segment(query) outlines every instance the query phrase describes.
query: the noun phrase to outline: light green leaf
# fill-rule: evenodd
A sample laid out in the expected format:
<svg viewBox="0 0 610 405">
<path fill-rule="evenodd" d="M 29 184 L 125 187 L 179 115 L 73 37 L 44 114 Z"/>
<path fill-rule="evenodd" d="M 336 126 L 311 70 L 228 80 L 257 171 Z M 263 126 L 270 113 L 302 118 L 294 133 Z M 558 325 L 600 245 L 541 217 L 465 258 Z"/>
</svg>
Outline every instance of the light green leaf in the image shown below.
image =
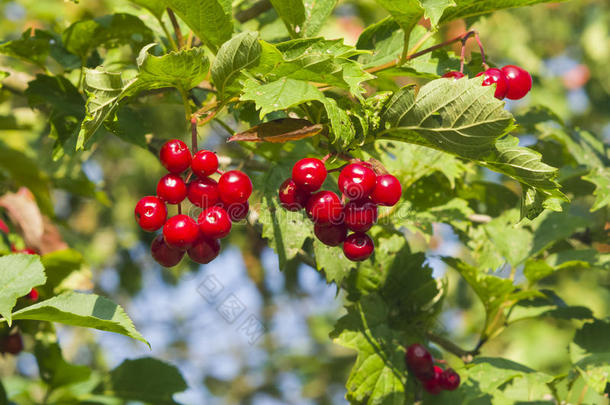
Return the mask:
<svg viewBox="0 0 610 405">
<path fill-rule="evenodd" d="M 136 4 L 150 11 L 157 19 L 161 19 L 166 10 L 166 5 L 164 0 L 130 0 L 131 2 Z"/>
<path fill-rule="evenodd" d="M 328 18 L 331 14 L 338 0 L 304 0 L 305 19 L 304 28 L 304 36 L 312 36 L 317 34 Z"/>
<path fill-rule="evenodd" d="M 531 232 L 526 229 L 521 225 L 517 224 L 519 218 L 516 210 L 505 212 L 502 216 L 495 218 L 491 221 L 483 226 L 486 235 L 500 255 L 513 267 L 515 267 L 523 263 L 529 256 L 532 242 L 534 237 Z"/>
<path fill-rule="evenodd" d="M 370 25 L 360 34 L 356 47 L 360 49 L 372 50 L 372 54 L 364 54 L 358 58 L 359 62 L 363 63 L 365 68 L 368 68 L 390 62 L 398 58 L 402 52 L 404 41 L 404 33 L 396 21 L 392 18 L 388 17 L 374 24 Z"/>
<path fill-rule="evenodd" d="M 175 366 L 153 358 L 140 358 L 133 360 L 126 360 L 110 372 L 108 378 L 95 389 L 96 393 L 128 400 L 148 403 L 173 405 L 177 404 L 173 398 L 174 393 L 185 391 L 188 387 L 180 372 Z"/>
<path fill-rule="evenodd" d="M 536 4 L 549 2 L 555 0 L 455 0 L 456 7 L 447 8 L 442 15 L 440 22 L 443 23 L 457 19 L 471 17 L 489 13 L 493 11 L 507 8 L 527 6 Z"/>
<path fill-rule="evenodd" d="M 556 243 L 570 237 L 573 234 L 578 231 L 594 225 L 593 219 L 582 215 L 578 212 L 574 210 L 568 210 L 564 212 L 547 212 L 537 218 L 531 223 L 534 230 L 534 238 L 530 253 L 531 257 L 542 252 Z"/>
<path fill-rule="evenodd" d="M 603 168 L 598 167 L 591 170 L 591 172 L 581 178 L 596 185 L 596 190 L 592 193 L 597 197 L 590 211 L 595 211 L 605 207 L 610 206 L 610 168 L 607 167 Z"/>
<path fill-rule="evenodd" d="M 140 48 L 153 41 L 154 36 L 151 30 L 137 17 L 129 14 L 113 14 L 100 17 L 90 20 L 82 20 L 73 24 L 64 31 L 62 35 L 63 42 L 68 50 L 77 55 L 83 60 L 96 48 L 101 46 L 112 47 L 126 44 L 131 46 L 135 52 L 139 52 Z"/>
<path fill-rule="evenodd" d="M 6 55 L 21 59 L 35 64 L 41 67 L 45 65 L 46 60 L 50 56 L 66 68 L 75 68 L 79 66 L 80 62 L 79 58 L 67 51 L 62 44 L 61 38 L 52 33 L 42 30 L 35 29 L 32 36 L 32 30 L 31 28 L 24 31 L 20 38 L 0 44 L 0 54 Z"/>
<path fill-rule="evenodd" d="M 12 317 L 11 312 L 16 303 L 17 299 L 26 295 L 30 292 L 32 288 L 44 284 L 46 280 L 44 270 L 38 255 L 16 254 L 12 254 L 6 256 L 0 257 L 0 313 L 10 326 L 14 317 Z"/>
<path fill-rule="evenodd" d="M 346 258 L 344 254 L 340 251 L 340 247 L 330 247 L 315 239 L 313 244 L 313 248 L 317 269 L 320 271 L 324 271 L 327 283 L 333 282 L 340 287 L 342 283 L 352 269 L 356 268 L 356 264 Z"/>
<path fill-rule="evenodd" d="M 587 384 L 600 394 L 604 393 L 607 384 L 610 380 L 610 341 L 607 336 L 610 336 L 610 322 L 600 320 L 596 320 L 592 323 L 588 323 L 575 333 L 574 341 L 569 346 L 570 355 L 572 362 L 577 370 L 585 380 Z"/>
<path fill-rule="evenodd" d="M 239 76 L 242 70 L 255 65 L 259 62 L 262 49 L 261 45 L 257 39 L 257 34 L 245 32 L 237 35 L 229 41 L 225 43 L 221 46 L 213 63 L 211 71 L 212 78 L 216 88 L 222 96 L 226 96 L 227 92 L 233 93 L 235 91 L 229 91 L 231 84 L 235 82 Z"/>
<path fill-rule="evenodd" d="M 305 8 L 302 0 L 270 0 L 270 1 L 277 13 L 283 21 L 290 34 L 293 38 L 303 35 L 306 16 Z"/>
<path fill-rule="evenodd" d="M 68 292 L 24 308 L 12 314 L 14 320 L 26 319 L 62 323 L 68 325 L 92 328 L 124 335 L 143 342 L 149 344 L 135 328 L 131 320 L 122 308 L 106 298 L 93 294 L 87 294 L 72 292 Z"/>
<path fill-rule="evenodd" d="M 364 297 L 357 304 L 347 307 L 348 313 L 338 321 L 330 335 L 336 344 L 356 350 L 358 354 L 346 384 L 347 392 L 346 397 L 352 404 L 383 405 L 405 405 L 412 396 L 405 388 L 407 374 L 404 359 L 405 350 L 403 346 L 407 340 L 405 334 L 390 328 L 388 324 L 389 309 L 378 296 L 375 294 Z"/>
<path fill-rule="evenodd" d="M 193 30 L 194 34 L 198 37 L 214 52 L 224 43 L 230 39 L 233 33 L 232 9 L 231 0 L 165 0 L 168 6 Z"/>
<path fill-rule="evenodd" d="M 267 84 L 261 84 L 253 80 L 249 80 L 245 82 L 242 94 L 240 98 L 243 101 L 255 101 L 257 109 L 260 109 L 260 114 L 261 118 L 273 111 L 284 110 L 306 102 L 315 100 L 320 101 L 324 100 L 324 94 L 307 82 L 293 79 L 283 78 Z"/>
<path fill-rule="evenodd" d="M 61 283 L 65 279 L 72 273 L 79 270 L 83 263 L 83 257 L 78 251 L 71 249 L 66 249 L 53 252 L 45 255 L 40 258 L 47 274 L 47 281 L 44 287 L 51 294 Z"/>
</svg>

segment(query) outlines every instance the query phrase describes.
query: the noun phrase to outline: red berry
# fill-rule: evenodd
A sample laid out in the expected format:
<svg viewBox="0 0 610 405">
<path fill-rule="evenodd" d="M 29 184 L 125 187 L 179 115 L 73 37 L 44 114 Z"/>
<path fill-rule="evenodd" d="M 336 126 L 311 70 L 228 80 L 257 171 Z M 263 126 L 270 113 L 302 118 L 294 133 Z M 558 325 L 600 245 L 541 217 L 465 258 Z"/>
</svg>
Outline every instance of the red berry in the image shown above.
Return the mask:
<svg viewBox="0 0 610 405">
<path fill-rule="evenodd" d="M 218 203 L 220 199 L 220 196 L 217 182 L 210 178 L 199 178 L 190 182 L 188 186 L 188 193 L 187 195 L 190 202 L 195 205 L 204 209 L 212 206 Z"/>
<path fill-rule="evenodd" d="M 512 100 L 522 99 L 531 89 L 532 85 L 532 79 L 530 74 L 525 70 L 517 66 L 511 65 L 507 65 L 501 69 L 508 81 L 508 90 L 506 97 Z"/>
<path fill-rule="evenodd" d="M 375 187 L 371 196 L 371 198 L 376 204 L 386 206 L 393 206 L 399 201 L 402 195 L 402 188 L 400 183 L 395 176 L 388 174 L 377 176 Z"/>
<path fill-rule="evenodd" d="M 231 228 L 231 221 L 228 214 L 223 207 L 216 206 L 208 208 L 201 213 L 198 218 L 198 222 L 199 228 L 203 236 L 210 239 L 219 239 L 229 235 Z"/>
<path fill-rule="evenodd" d="M 163 235 L 158 235 L 153 241 L 150 248 L 152 256 L 156 262 L 165 267 L 172 267 L 176 265 L 180 262 L 184 255 L 184 251 L 170 247 L 165 241 Z"/>
<path fill-rule="evenodd" d="M 252 192 L 252 184 L 250 178 L 243 172 L 237 170 L 233 170 L 225 173 L 221 176 L 218 183 L 220 198 L 225 204 L 244 203 L 248 200 Z"/>
<path fill-rule="evenodd" d="M 432 356 L 428 350 L 422 344 L 412 344 L 407 349 L 405 357 L 405 361 L 408 368 L 415 374 L 417 378 L 424 381 L 434 377 L 434 364 Z"/>
<path fill-rule="evenodd" d="M 328 191 L 320 191 L 309 198 L 306 209 L 308 217 L 317 224 L 338 224 L 343 222 L 343 206 L 338 196 L 334 192 Z"/>
<path fill-rule="evenodd" d="M 0 220 L 0 231 L 1 231 L 8 234 L 9 233 L 9 229 L 6 223 L 1 219 Z"/>
<path fill-rule="evenodd" d="M 11 251 L 16 253 L 20 253 L 32 255 L 36 255 L 37 253 L 36 251 L 30 248 L 18 249 L 14 246 L 16 245 L 11 244 Z"/>
<path fill-rule="evenodd" d="M 187 250 L 188 255 L 194 262 L 202 264 L 206 264 L 210 262 L 215 259 L 218 255 L 220 251 L 220 242 L 215 239 L 208 239 L 201 236 L 194 244 L 192 247 Z"/>
<path fill-rule="evenodd" d="M 451 368 L 445 370 L 441 373 L 440 380 L 440 385 L 442 389 L 452 391 L 458 388 L 460 384 L 460 375 Z"/>
<path fill-rule="evenodd" d="M 151 232 L 158 230 L 164 225 L 167 217 L 167 209 L 165 203 L 158 198 L 153 196 L 146 196 L 139 200 L 135 208 L 135 217 L 138 224 L 143 230 Z"/>
<path fill-rule="evenodd" d="M 194 220 L 187 215 L 179 214 L 168 219 L 163 228 L 163 235 L 167 244 L 171 247 L 177 249 L 185 250 L 193 244 L 199 236 L 199 228 Z"/>
<path fill-rule="evenodd" d="M 346 238 L 347 234 L 347 226 L 342 223 L 340 224 L 329 224 L 325 225 L 315 224 L 314 228 L 314 232 L 317 238 L 324 244 L 330 246 L 337 246 L 344 242 Z"/>
<path fill-rule="evenodd" d="M 465 76 L 462 72 L 456 71 L 452 71 L 448 72 L 441 76 L 444 78 L 452 78 L 455 80 L 459 79 Z"/>
<path fill-rule="evenodd" d="M 193 157 L 191 162 L 191 166 L 193 173 L 199 177 L 205 177 L 209 176 L 213 174 L 217 171 L 218 167 L 218 159 L 215 153 L 207 150 L 199 150 Z"/>
<path fill-rule="evenodd" d="M 439 394 L 442 390 L 441 383 L 441 377 L 443 370 L 435 365 L 433 369 L 434 373 L 433 377 L 423 382 L 423 386 L 426 391 L 431 394 L 435 395 Z"/>
<path fill-rule="evenodd" d="M 321 160 L 314 158 L 304 158 L 295 163 L 292 170 L 292 179 L 298 188 L 311 192 L 318 190 L 321 187 L 325 180 L 327 175 L 327 171 L 324 164 Z"/>
<path fill-rule="evenodd" d="M 173 139 L 166 142 L 162 147 L 160 151 L 160 159 L 163 166 L 170 172 L 176 174 L 181 173 L 189 167 L 191 163 L 191 154 L 189 149 L 185 143 L 177 139 Z"/>
<path fill-rule="evenodd" d="M 162 200 L 168 203 L 173 204 L 177 204 L 183 201 L 186 197 L 187 193 L 187 189 L 186 185 L 182 179 L 179 175 L 171 174 L 167 174 L 160 179 L 157 185 L 157 196 Z"/>
<path fill-rule="evenodd" d="M 377 205 L 367 198 L 368 199 L 357 200 L 351 201 L 346 204 L 344 209 L 345 215 L 345 223 L 350 230 L 357 232 L 365 232 L 369 230 L 377 220 L 377 213 L 378 215 Z"/>
<path fill-rule="evenodd" d="M 351 199 L 360 199 L 368 197 L 372 192 L 375 186 L 376 178 L 375 172 L 370 168 L 361 164 L 356 163 L 352 163 L 343 168 L 340 173 L 338 180 L 338 185 L 341 192 Z"/>
<path fill-rule="evenodd" d="M 309 198 L 311 194 L 310 192 L 297 187 L 296 183 L 290 178 L 283 182 L 279 189 L 279 199 L 282 206 L 286 209 L 290 211 L 297 211 L 305 207 Z"/>
<path fill-rule="evenodd" d="M 27 296 L 30 300 L 35 302 L 36 301 L 39 299 L 39 293 L 37 289 L 33 288 L 30 291 Z"/>
<path fill-rule="evenodd" d="M 343 245 L 343 251 L 345 255 L 349 260 L 354 261 L 363 261 L 370 257 L 374 249 L 374 245 L 372 240 L 366 233 L 357 232 L 353 233 L 347 237 Z"/>
<path fill-rule="evenodd" d="M 16 334 L 9 335 L 3 338 L 0 342 L 0 353 L 8 353 L 14 355 L 18 354 L 24 349 L 22 337 L 20 333 L 14 333 Z"/>
<path fill-rule="evenodd" d="M 240 203 L 236 203 L 228 205 L 223 205 L 223 207 L 228 214 L 232 222 L 238 222 L 246 218 L 248 214 L 249 210 L 249 204 L 250 203 L 246 202 L 241 204 Z"/>
<path fill-rule="evenodd" d="M 508 80 L 503 72 L 499 69 L 494 68 L 491 68 L 476 75 L 477 77 L 483 75 L 484 75 L 484 79 L 482 83 L 483 86 L 488 86 L 496 84 L 496 89 L 493 95 L 498 99 L 503 99 L 506 95 L 509 89 L 509 84 Z"/>
</svg>

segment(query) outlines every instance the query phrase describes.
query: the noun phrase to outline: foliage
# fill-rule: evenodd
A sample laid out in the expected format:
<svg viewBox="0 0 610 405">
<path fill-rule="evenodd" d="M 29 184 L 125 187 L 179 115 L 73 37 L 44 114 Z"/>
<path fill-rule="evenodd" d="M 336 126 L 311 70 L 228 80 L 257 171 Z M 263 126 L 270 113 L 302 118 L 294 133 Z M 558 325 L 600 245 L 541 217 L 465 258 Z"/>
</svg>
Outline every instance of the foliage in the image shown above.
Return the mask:
<svg viewBox="0 0 610 405">
<path fill-rule="evenodd" d="M 303 294 L 297 282 L 303 266 L 312 267 L 345 307 L 342 313 L 307 320 L 315 346 L 309 356 L 278 353 L 271 333 L 262 345 L 270 359 L 256 377 L 223 381 L 206 375 L 206 389 L 230 403 L 254 403 L 260 393 L 288 402 L 277 382 L 288 369 L 303 381 L 303 395 L 322 405 L 337 402 L 330 389 L 340 383 L 350 404 L 470 403 L 485 404 L 608 403 L 610 334 L 607 273 L 610 268 L 610 149 L 602 134 L 608 127 L 607 31 L 608 5 L 602 0 L 549 5 L 545 0 L 350 0 L 195 0 L 113 1 L 95 5 L 65 3 L 66 16 L 54 9 L 58 1 L 34 11 L 31 0 L 19 0 L 37 21 L 35 29 L 8 24 L 0 30 L 6 40 L 0 43 L 0 225 L 6 223 L 9 232 L 0 231 L 0 339 L 19 330 L 37 361 L 38 376 L 21 374 L 0 359 L 0 404 L 131 403 L 174 404 L 188 387 L 178 367 L 150 356 L 130 359 L 113 368 L 97 357 L 77 362 L 58 332 L 78 327 L 110 332 L 150 344 L 128 315 L 130 300 L 142 287 L 142 272 L 161 271 L 141 255 L 154 236 L 137 230 L 131 214 L 136 197 L 153 192 L 159 146 L 168 138 L 190 139 L 191 119 L 204 147 L 217 151 L 222 165 L 241 168 L 253 178 L 255 188 L 249 217 L 224 244 L 223 255 L 241 255 L 262 302 L 267 326 L 280 301 L 266 283 L 278 269 L 263 264 L 264 253 L 272 249 L 285 279 L 281 293 L 296 301 Z M 370 230 L 377 250 L 370 259 L 357 264 L 317 240 L 304 213 L 284 210 L 276 195 L 297 159 L 328 156 L 327 167 L 338 170 L 350 159 L 370 160 L 396 176 L 403 186 L 403 198 L 397 207 L 381 209 L 379 222 Z M 506 103 L 493 97 L 494 88 L 481 86 L 482 54 L 465 44 L 467 78 L 456 80 L 440 77 L 461 65 L 453 45 L 455 30 L 465 32 L 460 24 L 476 28 L 487 47 L 487 64 L 522 64 L 534 74 L 534 88 L 526 100 Z M 403 360 L 407 345 L 422 342 L 460 374 L 460 389 L 432 397 L 408 371 Z M 563 51 L 571 58 L 583 58 L 588 77 L 553 79 L 545 68 Z M 590 106 L 579 114 L 566 107 L 564 88 L 588 94 Z M 106 292 L 98 276 L 108 267 L 120 268 L 119 293 Z M 200 268 L 184 264 L 161 272 L 162 283 L 173 284 Z M 97 354 L 99 346 L 88 339 L 78 343 Z M 25 296 L 36 287 L 41 300 L 34 303 Z M 360 23 L 357 36 L 341 27 Z M 326 184 L 336 183 L 336 170 L 332 170 Z M 39 254 L 15 253 L 29 246 Z M 196 340 L 206 344 L 206 330 Z"/>
</svg>

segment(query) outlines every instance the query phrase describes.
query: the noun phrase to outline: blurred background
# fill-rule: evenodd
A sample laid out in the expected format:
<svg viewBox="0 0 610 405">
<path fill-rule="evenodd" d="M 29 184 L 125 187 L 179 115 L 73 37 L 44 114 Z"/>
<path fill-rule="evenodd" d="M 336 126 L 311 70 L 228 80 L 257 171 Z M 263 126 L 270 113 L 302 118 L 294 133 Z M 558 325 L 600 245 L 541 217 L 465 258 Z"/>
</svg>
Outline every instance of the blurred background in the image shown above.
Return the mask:
<svg viewBox="0 0 610 405">
<path fill-rule="evenodd" d="M 100 146 L 70 158 L 53 161 L 53 144 L 44 113 L 30 109 L 25 98 L 19 106 L 3 88 L 0 99 L 0 140 L 34 158 L 54 180 L 86 185 L 89 195 L 83 196 L 82 190 L 54 190 L 52 199 L 58 225 L 67 244 L 83 254 L 86 267 L 74 287 L 106 295 L 123 306 L 152 347 L 152 353 L 143 344 L 118 335 L 75 328 L 59 327 L 59 340 L 67 360 L 103 371 L 113 368 L 127 358 L 152 355 L 178 366 L 190 387 L 175 397 L 178 402 L 189 404 L 345 404 L 345 382 L 355 357 L 353 352 L 333 344 L 327 335 L 343 312 L 341 295 L 314 269 L 295 260 L 280 272 L 277 256 L 250 226 L 240 224 L 223 243 L 222 255 L 209 265 L 199 266 L 189 262 L 170 270 L 159 267 L 148 254 L 152 235 L 139 231 L 133 219 L 133 207 L 141 196 L 152 194 L 163 171 L 155 155 L 111 135 Z M 492 16 L 451 23 L 435 39 L 450 38 L 470 28 L 478 29 L 489 59 L 497 65 L 518 64 L 534 75 L 534 90 L 524 99 L 507 105 L 516 114 L 534 105 L 547 106 L 570 126 L 584 127 L 610 144 L 610 3 L 606 0 L 581 0 L 496 12 Z M 442 254 L 459 254 L 463 247 L 449 226 L 436 224 L 433 238 L 428 239 L 415 232 L 408 233 L 412 250 L 426 252 L 437 277 L 447 277 L 449 290 L 438 325 L 465 347 L 473 347 L 485 314 L 470 289 L 435 257 Z M 56 0 L 0 1 L 0 39 L 15 39 L 30 27 L 60 32 L 76 19 L 123 11 L 138 15 L 152 30 L 159 30 L 155 18 L 126 1 L 82 0 L 78 4 Z M 568 366 L 566 347 L 572 338 L 574 326 L 566 321 L 521 321 L 482 349 L 484 355 L 503 356 L 531 367 L 557 374 Z M 610 315 L 610 279 L 607 273 L 597 271 L 559 272 L 549 282 L 569 304 L 587 304 L 599 319 Z M 328 38 L 344 38 L 346 43 L 355 44 L 361 31 L 387 14 L 372 1 L 341 1 L 321 34 Z M 152 103 L 137 110 L 138 118 L 162 138 L 185 137 L 175 129 L 185 116 L 178 95 L 151 96 Z M 26 351 L 14 359 L 0 359 L 0 369 L 5 380 L 33 377 L 39 372 L 34 356 Z M 215 122 L 201 129 L 201 146 L 238 158 L 240 153 L 225 144 L 227 132 Z M 18 81 L 25 83 L 43 71 L 15 59 L 0 56 L 0 66 L 19 72 Z M 252 23 L 251 29 L 260 29 L 264 39 L 282 38 L 282 23 Z M 236 319 L 228 319 L 221 309 L 229 302 L 241 308 Z M 535 138 L 522 134 L 522 145 L 535 144 Z M 254 320 L 256 328 L 244 329 L 244 323 Z M 479 52 L 474 41 L 469 41 L 469 50 Z M 255 185 L 262 178 L 254 176 Z"/>
</svg>

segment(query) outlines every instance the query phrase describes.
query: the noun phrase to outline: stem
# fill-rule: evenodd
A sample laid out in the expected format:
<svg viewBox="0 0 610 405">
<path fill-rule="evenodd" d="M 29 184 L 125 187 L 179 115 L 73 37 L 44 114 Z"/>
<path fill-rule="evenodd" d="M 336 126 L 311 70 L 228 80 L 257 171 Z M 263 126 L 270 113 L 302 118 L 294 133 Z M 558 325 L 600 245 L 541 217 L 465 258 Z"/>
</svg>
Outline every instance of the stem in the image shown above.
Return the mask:
<svg viewBox="0 0 610 405">
<path fill-rule="evenodd" d="M 470 35 L 474 33 L 473 31 L 469 31 L 465 37 L 461 40 L 462 44 L 461 48 L 460 63 L 460 73 L 463 73 L 464 62 L 465 54 L 465 48 L 467 39 L 471 36 Z"/>
<path fill-rule="evenodd" d="M 409 55 L 408 45 L 410 34 L 410 32 L 405 31 L 404 33 L 404 37 L 403 42 L 404 42 L 403 46 L 403 50 L 400 59 L 399 64 L 403 64 L 407 61 L 408 53 Z"/>
<path fill-rule="evenodd" d="M 481 42 L 478 34 L 475 30 L 474 35 L 475 39 L 480 49 L 482 60 L 482 64 L 485 69 L 488 69 L 489 67 L 486 62 L 485 54 L 482 43 Z"/>
<path fill-rule="evenodd" d="M 173 11 L 168 6 L 167 11 L 176 35 L 176 37 L 178 49 L 182 49 L 183 45 L 183 37 L 177 20 L 175 15 Z"/>
<path fill-rule="evenodd" d="M 185 115 L 187 123 L 191 123 L 192 113 L 189 98 L 188 96 L 187 91 L 180 87 L 179 89 L 178 89 L 182 99 L 185 111 Z"/>
<path fill-rule="evenodd" d="M 471 35 L 476 32 L 472 30 L 465 33 L 459 35 L 451 39 L 430 47 L 418 52 L 408 54 L 405 58 L 404 62 L 405 62 L 436 50 L 461 40 L 466 37 Z M 397 66 L 401 63 L 401 59 L 396 59 L 385 64 L 366 69 L 367 73 L 374 73 L 392 68 Z"/>
<path fill-rule="evenodd" d="M 161 17 L 160 18 L 159 16 L 158 21 L 168 40 L 173 50 L 177 51 L 178 49 L 177 45 L 173 37 L 169 31 L 166 25 L 163 21 Z"/>
<path fill-rule="evenodd" d="M 409 50 L 408 54 L 412 54 L 416 52 L 427 40 L 435 34 L 435 32 L 429 31 L 427 33 L 423 35 L 421 39 Z"/>
<path fill-rule="evenodd" d="M 191 119 L 191 140 L 192 148 L 191 146 L 192 152 L 193 154 L 197 152 L 198 148 L 198 140 L 197 125 L 197 121 L 196 117 L 193 116 Z"/>
<path fill-rule="evenodd" d="M 241 23 L 248 21 L 257 17 L 261 14 L 271 9 L 272 7 L 270 0 L 261 0 L 256 3 L 249 8 L 245 10 L 239 12 L 235 15 L 235 19 Z"/>
<path fill-rule="evenodd" d="M 186 49 L 190 49 L 192 46 L 194 35 L 192 30 L 190 30 L 188 35 L 186 43 Z"/>
<path fill-rule="evenodd" d="M 459 357 L 466 363 L 472 362 L 474 356 L 479 353 L 479 347 L 473 350 L 469 351 L 461 348 L 451 341 L 440 336 L 438 336 L 430 332 L 426 332 L 426 336 L 431 342 L 435 343 L 443 348 L 448 351 Z"/>
<path fill-rule="evenodd" d="M 177 206 L 179 216 L 180 215 L 182 214 L 182 207 L 180 202 Z"/>
</svg>

